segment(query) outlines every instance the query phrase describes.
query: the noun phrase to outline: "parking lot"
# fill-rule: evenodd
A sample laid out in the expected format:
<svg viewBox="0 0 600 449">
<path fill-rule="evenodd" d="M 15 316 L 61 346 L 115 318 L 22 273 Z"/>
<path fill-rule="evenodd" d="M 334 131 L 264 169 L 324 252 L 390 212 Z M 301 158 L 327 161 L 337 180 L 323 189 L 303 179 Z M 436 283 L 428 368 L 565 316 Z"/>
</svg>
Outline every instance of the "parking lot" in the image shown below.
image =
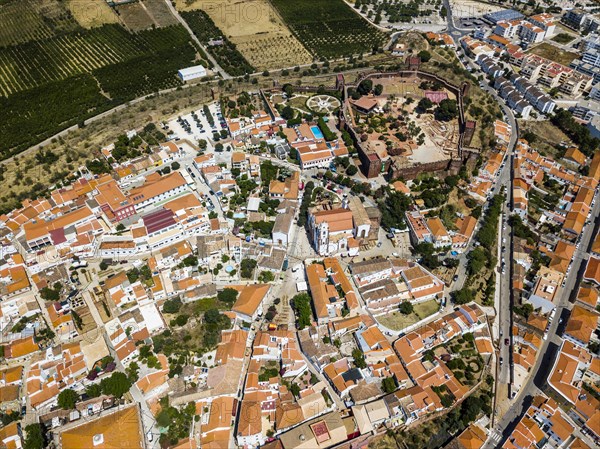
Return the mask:
<svg viewBox="0 0 600 449">
<path fill-rule="evenodd" d="M 210 120 L 202 109 L 195 110 L 191 113 L 173 119 L 167 123 L 169 131 L 172 131 L 174 138 L 189 139 L 196 143 L 200 140 L 206 140 L 210 144 L 213 140 L 213 134 L 218 133 L 222 130 L 227 130 L 227 124 L 221 112 L 220 107 L 217 103 L 213 103 L 207 106 L 209 112 L 212 117 L 214 124 L 210 125 Z"/>
</svg>

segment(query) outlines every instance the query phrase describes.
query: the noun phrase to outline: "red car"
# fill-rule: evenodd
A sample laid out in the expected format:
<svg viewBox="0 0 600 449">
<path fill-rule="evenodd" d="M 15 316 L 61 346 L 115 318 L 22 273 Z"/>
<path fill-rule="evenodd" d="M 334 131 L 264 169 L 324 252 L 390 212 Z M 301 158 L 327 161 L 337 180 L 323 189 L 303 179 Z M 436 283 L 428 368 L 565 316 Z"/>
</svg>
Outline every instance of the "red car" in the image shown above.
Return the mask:
<svg viewBox="0 0 600 449">
<path fill-rule="evenodd" d="M 509 344 L 509 339 L 507 338 L 504 339 L 504 343 L 507 347 Z"/>
</svg>

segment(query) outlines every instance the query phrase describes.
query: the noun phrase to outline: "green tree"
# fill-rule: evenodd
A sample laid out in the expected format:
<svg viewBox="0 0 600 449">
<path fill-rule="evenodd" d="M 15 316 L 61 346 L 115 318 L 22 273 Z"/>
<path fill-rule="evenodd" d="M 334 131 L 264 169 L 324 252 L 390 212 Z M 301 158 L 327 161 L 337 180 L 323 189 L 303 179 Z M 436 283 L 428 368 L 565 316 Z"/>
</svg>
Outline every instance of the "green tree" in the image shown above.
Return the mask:
<svg viewBox="0 0 600 449">
<path fill-rule="evenodd" d="M 312 320 L 312 310 L 310 304 L 311 300 L 309 295 L 305 293 L 301 293 L 292 297 L 292 306 L 296 312 L 298 325 L 298 329 L 302 330 L 307 326 L 309 326 Z"/>
<path fill-rule="evenodd" d="M 393 377 L 388 377 L 383 379 L 382 384 L 382 388 L 385 393 L 391 393 L 395 391 L 397 387 L 396 383 Z"/>
<path fill-rule="evenodd" d="M 102 393 L 102 389 L 100 385 L 98 384 L 91 384 L 86 387 L 85 392 L 88 397 L 92 398 L 99 397 Z"/>
<path fill-rule="evenodd" d="M 281 117 L 286 120 L 291 120 L 293 119 L 295 115 L 295 111 L 294 110 L 291 106 L 288 105 L 284 107 L 281 112 Z"/>
<path fill-rule="evenodd" d="M 33 423 L 35 424 L 30 424 L 25 427 L 25 432 L 26 436 L 23 445 L 23 449 L 42 449 L 46 446 L 45 433 L 43 429 L 41 424 L 37 423 Z"/>
<path fill-rule="evenodd" d="M 259 281 L 264 283 L 273 282 L 275 278 L 273 273 L 271 271 L 267 270 L 261 272 L 258 278 Z"/>
<path fill-rule="evenodd" d="M 257 264 L 256 260 L 247 258 L 246 258 L 241 261 L 240 266 L 240 273 L 242 277 L 248 279 L 252 278 L 254 270 Z"/>
<path fill-rule="evenodd" d="M 290 386 L 290 391 L 294 396 L 294 397 L 298 398 L 300 393 L 300 388 L 298 384 L 294 382 Z"/>
<path fill-rule="evenodd" d="M 346 174 L 349 176 L 353 176 L 357 174 L 358 170 L 358 168 L 354 165 L 349 165 L 347 169 L 346 170 Z"/>
<path fill-rule="evenodd" d="M 357 92 L 362 95 L 366 95 L 370 93 L 372 91 L 373 87 L 373 82 L 369 79 L 365 79 L 367 80 L 364 80 L 359 84 L 357 88 Z"/>
<path fill-rule="evenodd" d="M 183 259 L 183 265 L 187 267 L 193 267 L 198 265 L 198 261 L 196 257 L 192 255 L 190 255 Z"/>
<path fill-rule="evenodd" d="M 429 110 L 433 107 L 433 103 L 429 98 L 425 97 L 423 97 L 419 102 L 417 105 L 417 110 L 420 112 L 425 112 Z"/>
<path fill-rule="evenodd" d="M 79 394 L 73 390 L 68 388 L 61 391 L 58 396 L 58 406 L 64 410 L 73 410 L 75 407 L 75 405 L 79 399 Z"/>
<path fill-rule="evenodd" d="M 234 304 L 237 298 L 238 292 L 237 290 L 230 288 L 224 288 L 224 289 L 219 292 L 218 291 L 217 298 L 218 300 L 230 306 Z"/>
<path fill-rule="evenodd" d="M 452 294 L 455 303 L 459 305 L 465 304 L 470 302 L 474 300 L 475 294 L 474 296 L 474 291 L 470 289 L 465 287 L 460 290 L 454 291 Z"/>
<path fill-rule="evenodd" d="M 352 351 L 352 356 L 354 360 L 354 363 L 356 367 L 362 369 L 367 367 L 367 363 L 366 363 L 364 355 L 360 349 L 356 348 Z"/>
<path fill-rule="evenodd" d="M 413 304 L 408 301 L 403 301 L 399 306 L 399 310 L 402 314 L 407 315 L 413 313 L 414 309 Z"/>
<path fill-rule="evenodd" d="M 183 304 L 180 298 L 176 296 L 176 298 L 166 300 L 164 304 L 163 305 L 163 312 L 166 313 L 173 314 L 178 313 Z"/>
<path fill-rule="evenodd" d="M 57 291 L 50 288 L 46 286 L 47 287 L 43 287 L 40 291 L 39 290 L 41 298 L 47 301 L 55 302 L 59 300 L 60 298 L 60 293 Z"/>
<path fill-rule="evenodd" d="M 412 202 L 408 196 L 400 192 L 389 192 L 379 207 L 382 213 L 381 225 L 388 230 L 392 228 L 401 229 L 405 229 L 406 225 L 404 216 Z"/>
<path fill-rule="evenodd" d="M 114 372 L 111 376 L 102 380 L 100 384 L 103 394 L 113 396 L 117 398 L 121 398 L 124 394 L 128 392 L 131 387 L 131 383 L 127 375 L 121 372 Z"/>
<path fill-rule="evenodd" d="M 421 50 L 417 55 L 421 60 L 421 61 L 425 63 L 429 61 L 431 58 L 431 54 L 430 52 L 426 50 Z"/>
<path fill-rule="evenodd" d="M 458 109 L 456 100 L 446 99 L 440 102 L 436 110 L 435 115 L 437 120 L 444 121 L 450 121 L 458 116 Z"/>
</svg>

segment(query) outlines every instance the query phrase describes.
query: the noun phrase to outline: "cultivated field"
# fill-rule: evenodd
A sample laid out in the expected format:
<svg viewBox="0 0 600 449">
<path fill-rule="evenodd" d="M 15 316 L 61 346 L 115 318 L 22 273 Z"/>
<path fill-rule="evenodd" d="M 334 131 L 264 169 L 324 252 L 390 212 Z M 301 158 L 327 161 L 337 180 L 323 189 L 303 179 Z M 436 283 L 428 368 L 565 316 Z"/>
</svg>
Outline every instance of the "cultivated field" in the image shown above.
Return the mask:
<svg viewBox="0 0 600 449">
<path fill-rule="evenodd" d="M 156 24 L 161 27 L 174 25 L 178 24 L 178 20 L 171 13 L 167 5 L 164 0 L 144 0 L 142 3 L 146 8 L 149 14 L 153 19 Z"/>
<path fill-rule="evenodd" d="M 273 4 L 285 22 L 300 41 L 304 44 L 306 48 L 317 56 L 327 58 L 334 58 L 342 56 L 368 52 L 384 43 L 386 35 L 369 24 L 354 11 L 342 0 L 299 0 L 295 1 L 283 0 L 272 0 Z"/>
<path fill-rule="evenodd" d="M 182 84 L 176 75 L 178 69 L 199 62 L 196 51 L 190 41 L 187 31 L 181 26 L 167 27 L 130 34 L 120 25 L 113 24 L 87 30 L 81 29 L 77 31 L 0 49 L 0 157 L 4 158 L 16 153 L 64 127 L 70 126 L 124 101 Z"/>
<path fill-rule="evenodd" d="M 118 25 L 106 25 L 84 32 L 78 32 L 49 38 L 42 41 L 30 42 L 0 49 L 0 94 L 6 96 L 42 85 L 52 81 L 56 81 L 144 55 L 154 46 L 143 37 L 150 37 L 152 32 L 135 36 L 129 33 Z M 176 31 L 165 33 L 165 38 L 169 34 L 180 42 L 188 39 L 182 27 L 178 34 Z"/>
<path fill-rule="evenodd" d="M 118 18 L 112 8 L 107 4 L 105 0 L 68 0 L 67 5 L 73 16 L 82 27 L 87 28 L 91 28 L 111 23 L 118 23 Z"/>
<path fill-rule="evenodd" d="M 283 22 L 271 5 L 268 0 L 233 1 L 221 0 L 197 0 L 189 4 L 183 0 L 177 2 L 177 7 L 183 10 L 189 10 L 189 6 L 193 6 L 206 12 L 212 20 L 217 28 L 231 41 L 248 61 L 252 65 L 259 70 L 293 66 L 310 63 L 312 59 L 311 55 L 293 35 Z"/>
<path fill-rule="evenodd" d="M 188 24 L 196 36 L 201 42 L 209 47 L 209 51 L 223 69 L 229 74 L 235 76 L 243 75 L 246 73 L 253 73 L 255 70 L 238 50 L 236 46 L 227 38 L 215 24 L 206 12 L 199 10 L 183 12 L 180 14 Z M 216 40 L 223 40 L 217 45 L 211 45 L 210 42 Z"/>
<path fill-rule="evenodd" d="M 76 30 L 78 25 L 76 21 L 63 3 L 49 0 L 10 0 L 0 6 L 0 47 L 51 37 L 57 34 Z"/>
<path fill-rule="evenodd" d="M 126 27 L 135 32 L 136 31 L 144 30 L 157 25 L 156 23 L 150 15 L 148 10 L 142 2 L 137 2 L 115 6 L 114 9 L 120 19 Z"/>
</svg>

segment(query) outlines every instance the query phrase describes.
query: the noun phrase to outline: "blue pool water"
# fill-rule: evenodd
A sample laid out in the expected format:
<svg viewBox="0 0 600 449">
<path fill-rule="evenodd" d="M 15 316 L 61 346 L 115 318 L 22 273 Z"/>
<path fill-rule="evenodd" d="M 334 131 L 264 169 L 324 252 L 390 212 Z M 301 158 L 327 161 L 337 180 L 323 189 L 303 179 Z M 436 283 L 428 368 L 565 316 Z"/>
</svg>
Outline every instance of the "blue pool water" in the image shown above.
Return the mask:
<svg viewBox="0 0 600 449">
<path fill-rule="evenodd" d="M 323 139 L 324 137 L 319 127 L 317 126 L 313 126 L 312 125 L 311 130 L 316 139 Z"/>
</svg>

